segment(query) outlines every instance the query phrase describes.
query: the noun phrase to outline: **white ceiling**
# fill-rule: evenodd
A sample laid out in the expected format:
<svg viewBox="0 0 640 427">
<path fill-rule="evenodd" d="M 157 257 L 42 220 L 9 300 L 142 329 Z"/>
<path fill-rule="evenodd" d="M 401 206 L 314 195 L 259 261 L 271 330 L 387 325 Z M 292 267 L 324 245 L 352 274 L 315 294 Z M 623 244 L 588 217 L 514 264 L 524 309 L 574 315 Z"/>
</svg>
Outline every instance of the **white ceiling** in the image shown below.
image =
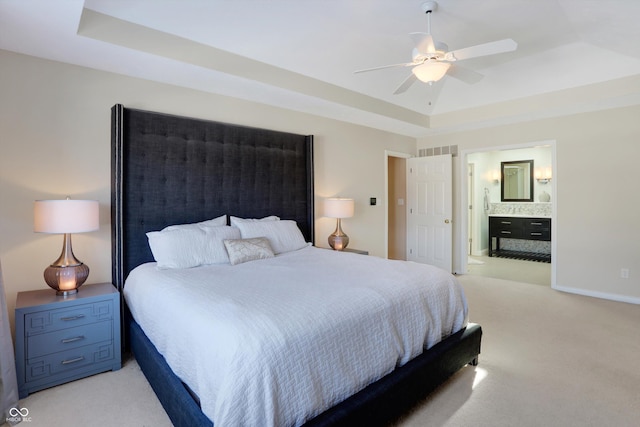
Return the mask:
<svg viewBox="0 0 640 427">
<path fill-rule="evenodd" d="M 517 51 L 462 61 L 458 64 L 484 74 L 483 80 L 471 86 L 447 76 L 432 86 L 418 82 L 400 96 L 391 94 L 410 72 L 410 68 L 395 68 L 354 75 L 354 70 L 411 61 L 412 43 L 408 33 L 426 31 L 427 19 L 421 7 L 424 0 L 269 0 L 0 0 L 0 49 L 289 108 L 418 137 L 462 128 L 601 108 L 640 103 L 640 26 L 636 25 L 640 10 L 639 0 L 440 0 L 431 20 L 433 36 L 452 50 L 510 37 L 518 43 Z M 472 119 L 478 107 L 483 107 L 484 119 Z"/>
</svg>

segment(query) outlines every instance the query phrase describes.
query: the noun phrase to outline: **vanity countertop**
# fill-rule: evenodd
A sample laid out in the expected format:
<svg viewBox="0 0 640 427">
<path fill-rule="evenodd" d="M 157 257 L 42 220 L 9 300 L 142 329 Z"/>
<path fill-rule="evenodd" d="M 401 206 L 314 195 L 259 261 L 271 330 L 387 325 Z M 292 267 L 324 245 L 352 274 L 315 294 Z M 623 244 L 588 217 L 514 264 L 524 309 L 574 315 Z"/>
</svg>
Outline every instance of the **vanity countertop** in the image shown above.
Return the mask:
<svg viewBox="0 0 640 427">
<path fill-rule="evenodd" d="M 502 213 L 493 213 L 488 215 L 490 216 L 488 217 L 511 217 L 532 218 L 551 218 L 551 216 L 547 215 L 540 215 L 524 214 Z"/>
</svg>

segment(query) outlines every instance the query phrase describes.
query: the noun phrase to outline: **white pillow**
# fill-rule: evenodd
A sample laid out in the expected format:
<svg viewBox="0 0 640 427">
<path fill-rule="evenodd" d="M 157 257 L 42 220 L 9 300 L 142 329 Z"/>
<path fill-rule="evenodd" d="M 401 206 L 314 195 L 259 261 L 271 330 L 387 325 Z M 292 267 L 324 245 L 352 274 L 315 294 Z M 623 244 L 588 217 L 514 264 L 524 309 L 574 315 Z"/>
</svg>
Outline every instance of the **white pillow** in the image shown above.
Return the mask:
<svg viewBox="0 0 640 427">
<path fill-rule="evenodd" d="M 278 254 L 298 250 L 308 245 L 296 222 L 291 220 L 281 220 L 279 221 L 264 221 L 242 222 L 235 224 L 239 228 L 243 239 L 259 237 L 266 237 L 268 240 L 275 254 Z"/>
<path fill-rule="evenodd" d="M 224 239 L 236 239 L 240 238 L 239 228 L 224 226 L 216 227 L 187 227 L 146 233 L 150 247 L 158 268 L 164 269 L 177 268 L 189 268 L 201 265 L 228 263 L 229 259 L 224 243 Z"/>
<path fill-rule="evenodd" d="M 268 221 L 277 221 L 281 219 L 277 216 L 274 215 L 261 218 L 241 218 L 233 216 L 230 216 L 230 222 L 231 226 L 237 226 L 238 223 L 247 222 Z"/>
<path fill-rule="evenodd" d="M 166 231 L 171 230 L 183 228 L 204 227 L 221 226 L 227 226 L 227 215 L 222 215 L 222 216 L 212 219 L 196 223 L 182 224 L 173 225 L 165 227 L 162 231 Z"/>
<path fill-rule="evenodd" d="M 223 240 L 228 253 L 231 265 L 234 265 L 250 261 L 261 259 L 265 259 L 274 257 L 274 253 L 267 238 L 262 237 L 246 239 Z"/>
</svg>

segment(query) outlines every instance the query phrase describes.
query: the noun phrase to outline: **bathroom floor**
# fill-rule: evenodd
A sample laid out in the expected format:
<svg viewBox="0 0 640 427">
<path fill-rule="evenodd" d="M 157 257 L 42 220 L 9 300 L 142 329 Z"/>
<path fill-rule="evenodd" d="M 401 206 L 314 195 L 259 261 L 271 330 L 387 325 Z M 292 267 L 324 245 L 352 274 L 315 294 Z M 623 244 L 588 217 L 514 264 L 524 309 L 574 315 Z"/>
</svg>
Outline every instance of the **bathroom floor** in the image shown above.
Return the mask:
<svg viewBox="0 0 640 427">
<path fill-rule="evenodd" d="M 551 285 L 551 264 L 549 263 L 483 256 L 469 256 L 467 274 L 472 275 L 491 277 L 502 279 L 549 286 Z"/>
</svg>

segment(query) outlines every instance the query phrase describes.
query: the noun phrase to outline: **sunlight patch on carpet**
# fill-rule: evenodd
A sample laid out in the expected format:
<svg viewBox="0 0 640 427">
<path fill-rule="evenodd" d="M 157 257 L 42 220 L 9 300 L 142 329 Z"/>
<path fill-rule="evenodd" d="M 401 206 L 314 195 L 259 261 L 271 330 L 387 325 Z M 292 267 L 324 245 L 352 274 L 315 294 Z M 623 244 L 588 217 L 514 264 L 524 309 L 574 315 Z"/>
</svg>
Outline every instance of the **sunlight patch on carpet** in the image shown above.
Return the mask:
<svg viewBox="0 0 640 427">
<path fill-rule="evenodd" d="M 476 388 L 476 386 L 486 378 L 488 374 L 488 371 L 482 368 L 476 366 L 475 371 L 475 377 L 472 386 L 472 390 Z"/>
</svg>

